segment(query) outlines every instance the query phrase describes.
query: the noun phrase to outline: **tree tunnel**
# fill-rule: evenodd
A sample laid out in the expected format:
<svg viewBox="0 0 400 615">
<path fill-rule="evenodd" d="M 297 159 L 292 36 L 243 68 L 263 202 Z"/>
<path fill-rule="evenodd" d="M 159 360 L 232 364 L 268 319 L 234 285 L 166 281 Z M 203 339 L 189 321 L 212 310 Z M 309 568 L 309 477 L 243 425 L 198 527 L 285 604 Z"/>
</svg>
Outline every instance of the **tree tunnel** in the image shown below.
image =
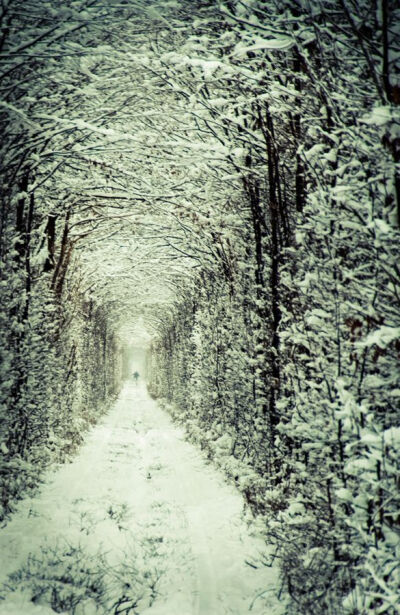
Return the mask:
<svg viewBox="0 0 400 615">
<path fill-rule="evenodd" d="M 45 466 L 73 456 L 89 428 L 109 408 L 145 348 L 148 391 L 184 425 L 188 435 L 239 489 L 252 513 L 263 519 L 267 540 L 275 545 L 285 589 L 292 599 L 293 613 L 398 613 L 397 555 L 398 533 L 400 290 L 399 249 L 399 73 L 398 42 L 400 10 L 394 0 L 352 2 L 348 0 L 175 1 L 7 0 L 1 6 L 0 113 L 2 136 L 1 290 L 2 376 L 0 387 L 0 458 L 2 518 L 12 513 L 16 501 L 36 485 Z"/>
</svg>

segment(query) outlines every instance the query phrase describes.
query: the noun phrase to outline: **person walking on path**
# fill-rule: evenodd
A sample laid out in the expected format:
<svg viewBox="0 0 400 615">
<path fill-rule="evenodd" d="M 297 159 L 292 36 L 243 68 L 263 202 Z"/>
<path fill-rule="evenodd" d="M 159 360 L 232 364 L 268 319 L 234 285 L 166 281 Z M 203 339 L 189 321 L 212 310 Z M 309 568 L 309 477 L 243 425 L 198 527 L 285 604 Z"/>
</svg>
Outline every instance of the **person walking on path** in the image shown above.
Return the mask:
<svg viewBox="0 0 400 615">
<path fill-rule="evenodd" d="M 136 384 L 138 383 L 139 374 L 136 370 L 133 374 L 133 377 Z"/>
</svg>

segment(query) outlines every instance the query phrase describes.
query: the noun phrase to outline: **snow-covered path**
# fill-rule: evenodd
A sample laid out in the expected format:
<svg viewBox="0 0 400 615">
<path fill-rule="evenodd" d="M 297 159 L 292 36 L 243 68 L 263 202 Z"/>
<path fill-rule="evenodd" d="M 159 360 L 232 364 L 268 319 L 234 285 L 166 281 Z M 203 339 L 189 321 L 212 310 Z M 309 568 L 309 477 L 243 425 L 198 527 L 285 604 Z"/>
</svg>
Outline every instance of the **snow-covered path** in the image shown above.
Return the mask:
<svg viewBox="0 0 400 615">
<path fill-rule="evenodd" d="M 255 615 L 280 615 L 284 609 L 275 596 L 279 585 L 275 569 L 263 567 L 254 568 L 246 562 L 254 562 L 265 546 L 262 540 L 251 535 L 242 518 L 243 503 L 240 496 L 183 436 L 182 432 L 148 395 L 144 386 L 127 384 L 113 409 L 89 434 L 85 444 L 74 461 L 49 474 L 38 496 L 23 501 L 10 523 L 0 531 L 0 583 L 4 583 L 8 575 L 25 564 L 30 553 L 35 554 L 35 561 L 46 560 L 45 566 L 55 570 L 54 551 L 62 552 L 63 565 L 75 546 L 79 546 L 78 565 L 83 553 L 105 560 L 110 567 L 125 566 L 124 588 L 130 586 L 127 580 L 131 574 L 140 586 L 140 577 L 128 566 L 133 565 L 139 570 L 150 570 L 143 578 L 151 587 L 151 579 L 158 579 L 154 592 L 148 590 L 139 603 L 138 612 L 149 615 L 243 615 L 249 611 Z M 0 606 L 0 615 L 50 615 L 46 593 L 35 606 L 29 601 L 33 590 L 28 582 L 12 581 L 19 591 L 8 592 Z M 76 613 L 90 615 L 96 611 L 94 600 L 88 598 L 77 606 Z"/>
</svg>

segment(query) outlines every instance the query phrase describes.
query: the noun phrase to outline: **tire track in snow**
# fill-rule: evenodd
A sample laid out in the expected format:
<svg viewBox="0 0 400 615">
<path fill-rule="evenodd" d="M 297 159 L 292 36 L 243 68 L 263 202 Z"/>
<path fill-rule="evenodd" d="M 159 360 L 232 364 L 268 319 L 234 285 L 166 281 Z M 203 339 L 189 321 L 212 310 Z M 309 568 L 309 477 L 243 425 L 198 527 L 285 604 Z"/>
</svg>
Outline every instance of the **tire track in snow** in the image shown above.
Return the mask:
<svg viewBox="0 0 400 615">
<path fill-rule="evenodd" d="M 232 486 L 227 485 L 220 474 L 207 463 L 200 452 L 184 439 L 183 430 L 174 426 L 169 416 L 153 402 L 149 401 L 147 420 L 148 430 L 149 454 L 154 456 L 151 463 L 160 463 L 167 471 L 168 477 L 161 475 L 153 477 L 162 499 L 170 504 L 175 502 L 175 514 L 179 513 L 186 520 L 186 538 L 189 542 L 192 558 L 184 581 L 191 595 L 191 609 L 186 611 L 180 610 L 157 610 L 155 615 L 170 615 L 175 612 L 181 615 L 242 615 L 248 611 L 256 595 L 267 589 L 271 595 L 277 585 L 276 572 L 266 569 L 255 571 L 245 564 L 245 559 L 258 555 L 259 550 L 265 550 L 263 543 L 250 537 L 242 517 L 243 500 Z M 256 600 L 252 610 L 254 614 L 279 614 L 283 609 L 272 596 L 267 600 Z M 174 579 L 168 578 L 170 588 L 174 587 Z"/>
<path fill-rule="evenodd" d="M 213 561 L 208 538 L 204 529 L 207 523 L 204 512 L 207 500 L 207 490 L 201 484 L 201 473 L 194 470 L 190 462 L 190 455 L 181 455 L 177 450 L 177 443 L 182 444 L 180 431 L 176 429 L 169 429 L 157 434 L 158 439 L 164 442 L 163 452 L 168 456 L 169 451 L 173 450 L 175 463 L 169 470 L 173 477 L 171 483 L 174 487 L 173 491 L 178 494 L 179 508 L 185 522 L 185 529 L 193 558 L 192 562 L 194 578 L 194 585 L 192 590 L 193 608 L 193 615 L 209 615 L 213 613 L 220 613 L 218 599 L 216 580 L 218 570 L 213 567 Z M 183 468 L 187 467 L 189 459 L 189 466 L 190 482 L 188 478 L 188 472 L 183 472 Z M 158 460 L 163 457 L 159 452 Z M 168 464 L 169 459 L 165 460 Z"/>
</svg>

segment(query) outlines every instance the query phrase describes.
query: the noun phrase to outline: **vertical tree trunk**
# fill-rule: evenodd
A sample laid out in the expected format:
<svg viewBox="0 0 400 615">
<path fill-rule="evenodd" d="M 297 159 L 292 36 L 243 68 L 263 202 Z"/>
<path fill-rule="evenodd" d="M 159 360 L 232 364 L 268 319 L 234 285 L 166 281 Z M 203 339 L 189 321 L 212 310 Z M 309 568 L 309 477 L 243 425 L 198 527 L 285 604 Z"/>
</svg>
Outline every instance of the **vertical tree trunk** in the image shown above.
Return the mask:
<svg viewBox="0 0 400 615">
<path fill-rule="evenodd" d="M 55 244 L 56 222 L 57 216 L 53 214 L 49 214 L 46 228 L 47 244 L 47 248 L 48 254 L 44 266 L 44 271 L 48 272 L 55 268 Z"/>
<path fill-rule="evenodd" d="M 279 283 L 280 251 L 281 247 L 280 234 L 280 225 L 283 212 L 281 210 L 277 196 L 279 178 L 278 167 L 278 162 L 273 141 L 273 126 L 272 117 L 267 109 L 267 126 L 268 132 L 266 141 L 267 145 L 268 183 L 269 191 L 268 200 L 270 229 L 271 233 L 270 241 L 271 259 L 270 281 L 271 305 L 271 349 L 269 355 L 271 371 L 271 385 L 269 399 L 269 417 L 272 436 L 275 437 L 275 430 L 276 426 L 279 422 L 279 414 L 277 410 L 276 403 L 279 392 L 280 382 L 279 348 L 280 342 L 278 330 L 281 318 L 280 304 Z"/>
</svg>

